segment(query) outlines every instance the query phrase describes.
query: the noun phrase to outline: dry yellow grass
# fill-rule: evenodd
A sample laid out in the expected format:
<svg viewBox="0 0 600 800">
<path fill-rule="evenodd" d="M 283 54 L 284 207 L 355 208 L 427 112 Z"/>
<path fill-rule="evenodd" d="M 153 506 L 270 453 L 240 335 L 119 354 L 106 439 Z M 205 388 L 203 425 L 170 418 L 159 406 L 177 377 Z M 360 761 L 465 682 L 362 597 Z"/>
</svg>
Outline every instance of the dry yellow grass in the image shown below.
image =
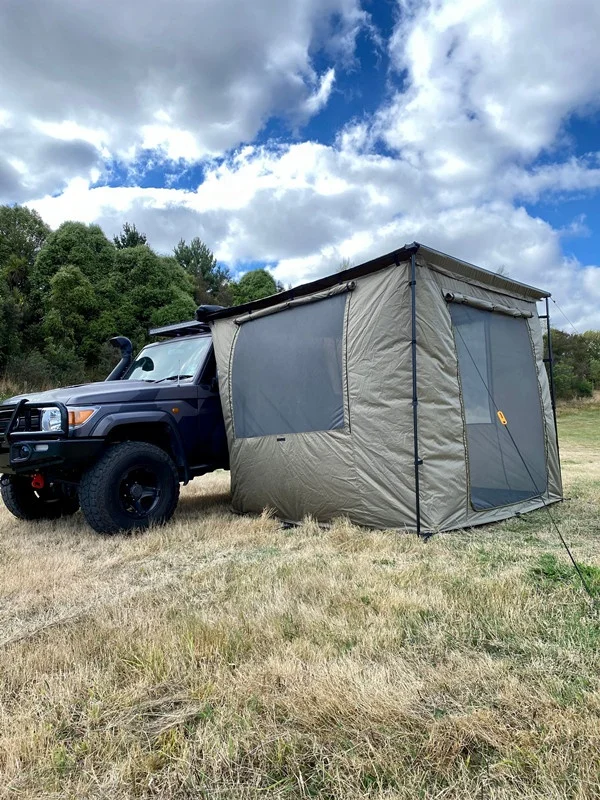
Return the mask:
<svg viewBox="0 0 600 800">
<path fill-rule="evenodd" d="M 359 530 L 342 520 L 326 531 L 311 523 L 285 531 L 270 517 L 244 518 L 230 514 L 226 473 L 200 479 L 184 491 L 174 524 L 142 536 L 98 538 L 78 515 L 68 522 L 26 526 L 0 512 L 0 797 L 13 798 L 443 798 L 589 799 L 600 797 L 600 626 L 575 580 L 533 579 L 532 569 L 546 552 L 567 563 L 544 511 L 487 528 L 435 537 L 426 543 L 410 535 Z M 552 509 L 581 562 L 599 565 L 600 413 L 583 409 L 563 418 L 563 455 L 570 502 Z"/>
</svg>

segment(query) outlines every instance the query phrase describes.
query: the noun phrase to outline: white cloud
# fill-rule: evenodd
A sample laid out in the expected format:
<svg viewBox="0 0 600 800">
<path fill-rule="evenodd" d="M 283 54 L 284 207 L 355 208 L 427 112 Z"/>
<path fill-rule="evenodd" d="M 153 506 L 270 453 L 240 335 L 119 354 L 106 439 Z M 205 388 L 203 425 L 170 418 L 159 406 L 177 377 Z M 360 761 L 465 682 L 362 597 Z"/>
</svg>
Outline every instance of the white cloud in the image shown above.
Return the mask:
<svg viewBox="0 0 600 800">
<path fill-rule="evenodd" d="M 91 12 L 90 65 L 70 83 L 63 71 L 50 77 L 71 91 L 56 113 L 40 98 L 48 84 L 26 89 L 22 108 L 36 108 L 36 119 L 45 121 L 44 133 L 72 148 L 77 142 L 132 157 L 142 145 L 184 161 L 204 160 L 204 179 L 196 190 L 90 187 L 90 177 L 99 167 L 81 151 L 73 152 L 83 165 L 63 173 L 65 191 L 56 198 L 48 175 L 33 204 L 53 226 L 70 217 L 99 222 L 113 235 L 126 218 L 148 234 L 152 245 L 167 251 L 182 237 L 202 236 L 232 266 L 259 259 L 272 265 L 277 279 L 295 283 L 325 274 L 347 257 L 357 263 L 416 239 L 491 269 L 505 268 L 512 277 L 551 290 L 572 320 L 584 327 L 600 327 L 600 265 L 583 265 L 563 255 L 561 237 L 586 234 L 582 219 L 566 222 L 560 231 L 525 210 L 520 203 L 562 193 L 592 191 L 600 187 L 599 154 L 547 163 L 564 143 L 564 126 L 572 114 L 585 114 L 600 104 L 600 51 L 594 39 L 600 26 L 600 5 L 594 0 L 540 0 L 534 5 L 515 0 L 401 0 L 398 24 L 389 45 L 394 67 L 402 76 L 402 84 L 371 119 L 358 119 L 338 131 L 334 146 L 305 142 L 256 145 L 255 136 L 269 113 L 287 114 L 293 123 L 322 109 L 337 87 L 335 66 L 317 75 L 310 56 L 316 46 L 333 53 L 352 52 L 357 32 L 369 23 L 356 0 L 262 0 L 251 5 L 229 0 L 204 5 L 202 37 L 196 36 L 194 3 L 176 25 L 165 19 L 159 36 L 143 18 L 132 30 L 122 24 L 127 7 L 108 0 L 109 10 Z M 75 19 L 61 18 L 57 38 L 73 47 L 75 31 L 83 24 L 77 4 L 65 0 Z M 15 160 L 3 179 L 9 188 L 19 179 Z M 341 13 L 342 23 L 332 36 L 331 17 Z M 163 21 L 160 6 L 146 16 Z M 233 147 L 222 162 L 212 156 Z M 84 109 L 81 116 L 70 114 L 73 107 Z M 0 94 L 0 106 L 12 107 Z"/>
<path fill-rule="evenodd" d="M 104 159 L 134 160 L 144 147 L 159 151 L 163 158 L 189 162 L 223 153 L 253 139 L 272 115 L 288 119 L 291 126 L 298 126 L 325 107 L 336 76 L 332 65 L 319 78 L 313 66 L 313 54 L 324 53 L 330 61 L 342 63 L 352 57 L 357 34 L 369 21 L 358 0 L 265 0 L 249 3 L 238 0 L 143 0 L 104 0 L 100 3 L 30 1 L 26 7 L 18 0 L 4 0 L 0 34 L 0 107 L 19 119 L 19 127 L 27 129 L 31 146 L 43 148 L 48 138 L 91 143 Z M 37 183 L 38 158 L 33 158 L 23 194 L 27 194 Z M 23 158 L 18 139 L 11 143 L 11 150 L 0 151 L 0 172 L 3 154 Z M 64 182 L 58 181 L 51 191 L 61 191 Z"/>
<path fill-rule="evenodd" d="M 392 147 L 409 149 L 427 163 L 438 158 L 443 163 L 445 154 L 469 162 L 476 160 L 489 169 L 509 157 L 531 158 L 553 142 L 568 113 L 600 102 L 600 50 L 597 45 L 597 32 L 600 26 L 600 5 L 594 0 L 578 0 L 570 4 L 559 0 L 539 0 L 533 5 L 515 0 L 425 0 L 409 15 L 403 15 L 390 44 L 390 51 L 398 70 L 408 70 L 408 87 L 383 114 L 382 133 Z"/>
<path fill-rule="evenodd" d="M 191 163 L 196 162 L 208 154 L 201 150 L 196 138 L 192 132 L 175 128 L 168 124 L 143 125 L 140 129 L 142 139 L 141 148 L 161 151 L 166 159 L 174 161 L 182 160 Z"/>
<path fill-rule="evenodd" d="M 303 107 L 305 113 L 309 116 L 313 116 L 318 113 L 321 109 L 325 107 L 329 99 L 335 80 L 335 68 L 330 68 L 320 79 L 318 87 L 314 93 L 304 102 Z"/>
<path fill-rule="evenodd" d="M 600 188 L 600 152 L 584 158 L 571 158 L 566 162 L 546 165 L 529 170 L 512 167 L 505 174 L 501 182 L 503 192 L 508 196 L 513 197 L 517 196 L 529 200 L 536 200 L 546 193 L 566 193 L 576 191 L 594 190 Z"/>
<path fill-rule="evenodd" d="M 109 137 L 105 132 L 101 130 L 83 126 L 72 120 L 65 119 L 60 122 L 45 122 L 41 120 L 31 119 L 31 127 L 48 137 L 64 141 L 85 141 L 92 145 L 108 157 L 111 153 L 107 150 L 106 143 Z"/>
</svg>

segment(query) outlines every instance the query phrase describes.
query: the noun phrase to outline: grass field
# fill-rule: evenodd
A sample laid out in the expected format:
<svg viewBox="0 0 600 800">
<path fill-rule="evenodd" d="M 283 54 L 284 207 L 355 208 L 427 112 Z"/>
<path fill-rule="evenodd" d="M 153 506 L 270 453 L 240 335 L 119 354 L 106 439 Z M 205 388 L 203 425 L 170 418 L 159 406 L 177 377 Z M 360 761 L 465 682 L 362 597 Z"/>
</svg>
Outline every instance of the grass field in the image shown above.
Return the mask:
<svg viewBox="0 0 600 800">
<path fill-rule="evenodd" d="M 543 511 L 487 528 L 438 536 L 425 543 L 410 535 L 360 530 L 342 521 L 325 531 L 310 523 L 285 531 L 271 518 L 239 518 L 230 513 L 226 474 L 205 477 L 184 491 L 175 523 L 143 536 L 102 538 L 93 534 L 78 515 L 69 522 L 25 526 L 0 512 L 0 797 L 13 798 L 469 798 L 600 798 L 600 618 L 591 608 Z M 567 502 L 552 509 L 588 578 L 600 594 L 600 411 L 589 408 L 562 412 L 560 427 Z"/>
</svg>

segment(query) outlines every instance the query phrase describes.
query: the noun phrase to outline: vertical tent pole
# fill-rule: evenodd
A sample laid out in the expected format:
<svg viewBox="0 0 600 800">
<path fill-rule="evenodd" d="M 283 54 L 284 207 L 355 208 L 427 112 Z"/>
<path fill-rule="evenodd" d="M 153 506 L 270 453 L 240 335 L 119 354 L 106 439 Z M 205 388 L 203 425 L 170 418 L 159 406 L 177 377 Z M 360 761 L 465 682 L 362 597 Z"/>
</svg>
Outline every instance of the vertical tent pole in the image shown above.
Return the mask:
<svg viewBox="0 0 600 800">
<path fill-rule="evenodd" d="M 414 251 L 411 256 L 411 278 L 410 282 L 412 307 L 411 312 L 412 317 L 411 328 L 412 370 L 412 396 L 413 418 L 414 450 L 415 492 L 415 501 L 416 525 L 417 535 L 420 535 L 421 531 L 420 494 L 420 484 L 419 467 L 422 463 L 419 457 L 418 434 L 418 402 L 417 379 L 417 341 L 416 318 L 416 259 Z"/>
<path fill-rule="evenodd" d="M 558 449 L 558 432 L 557 425 L 556 402 L 555 394 L 554 371 L 554 361 L 552 345 L 552 340 L 549 307 L 549 300 L 547 296 L 545 299 L 545 306 L 546 312 L 545 316 L 547 329 L 548 358 L 543 360 L 549 365 L 549 377 L 552 409 L 556 436 L 557 447 Z"/>
</svg>

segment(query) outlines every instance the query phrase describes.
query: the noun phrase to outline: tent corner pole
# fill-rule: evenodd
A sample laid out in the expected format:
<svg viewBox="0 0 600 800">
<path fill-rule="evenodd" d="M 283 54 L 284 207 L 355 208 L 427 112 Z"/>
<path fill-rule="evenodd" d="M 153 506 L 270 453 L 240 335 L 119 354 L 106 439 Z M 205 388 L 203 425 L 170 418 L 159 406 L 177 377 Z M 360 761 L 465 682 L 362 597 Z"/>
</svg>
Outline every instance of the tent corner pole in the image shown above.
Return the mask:
<svg viewBox="0 0 600 800">
<path fill-rule="evenodd" d="M 411 294 L 411 344 L 412 366 L 412 398 L 413 420 L 414 455 L 415 495 L 416 533 L 421 536 L 420 482 L 419 468 L 422 462 L 419 456 L 418 423 L 418 396 L 417 373 L 417 334 L 416 311 L 416 259 L 414 251 L 411 256 L 411 278 L 410 282 Z"/>
<path fill-rule="evenodd" d="M 557 423 L 556 400 L 554 374 L 554 360 L 552 344 L 552 340 L 549 305 L 549 298 L 545 297 L 545 313 L 547 332 L 547 338 L 548 356 L 547 360 L 548 366 L 551 401 L 557 446 L 558 448 L 558 430 Z"/>
</svg>

